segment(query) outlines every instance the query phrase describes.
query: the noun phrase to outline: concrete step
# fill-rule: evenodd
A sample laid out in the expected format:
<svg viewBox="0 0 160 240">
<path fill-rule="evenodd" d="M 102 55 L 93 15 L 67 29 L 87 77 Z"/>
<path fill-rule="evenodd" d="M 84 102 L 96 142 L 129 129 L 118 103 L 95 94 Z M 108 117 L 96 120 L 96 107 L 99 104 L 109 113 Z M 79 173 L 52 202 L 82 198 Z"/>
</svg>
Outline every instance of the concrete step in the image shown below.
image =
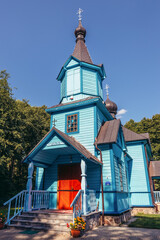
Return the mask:
<svg viewBox="0 0 160 240">
<path fill-rule="evenodd" d="M 37 217 L 40 219 L 41 218 L 46 219 L 44 218 L 51 219 L 72 219 L 73 217 L 73 215 L 72 214 L 68 214 L 54 213 L 45 213 L 41 212 L 43 213 L 35 212 L 22 212 L 24 213 L 20 216 L 24 216 Z"/>
<path fill-rule="evenodd" d="M 48 228 L 44 228 L 43 226 L 43 228 L 38 226 L 30 226 L 24 225 L 10 224 L 11 225 L 7 225 L 7 228 L 24 229 L 22 230 L 28 229 L 26 230 L 31 230 L 44 231 L 48 231 Z"/>
<path fill-rule="evenodd" d="M 47 227 L 53 226 L 53 227 L 58 225 L 59 226 L 66 226 L 67 223 L 66 222 L 58 221 L 57 222 L 53 221 L 49 223 L 50 222 L 42 222 L 34 220 L 30 221 L 29 220 L 13 219 L 11 222 L 11 223 L 19 225 L 34 225 L 49 226 Z"/>
<path fill-rule="evenodd" d="M 61 212 L 33 211 L 31 212 L 23 212 L 23 213 L 12 220 L 10 225 L 8 225 L 9 228 L 24 229 L 29 229 L 41 231 L 49 231 L 64 232 L 68 232 L 69 230 L 66 225 L 71 222 L 72 222 L 73 218 L 73 217 L 72 213 Z"/>
<path fill-rule="evenodd" d="M 48 231 L 63 232 L 69 232 L 69 231 L 66 226 L 65 224 L 65 226 L 53 225 L 50 226 L 46 225 L 46 226 L 39 224 L 35 225 L 31 223 L 32 224 L 18 224 L 12 223 L 6 227 L 10 228 L 23 229 L 29 229 L 41 231 Z"/>
<path fill-rule="evenodd" d="M 44 223 L 55 223 L 59 224 L 61 222 L 67 223 L 72 222 L 73 218 L 72 219 L 70 215 L 68 218 L 54 218 L 56 217 L 52 218 L 48 218 L 47 215 L 45 218 L 37 216 L 21 215 L 19 217 L 18 215 L 15 219 L 21 220 L 32 221 L 38 221 Z"/>
</svg>

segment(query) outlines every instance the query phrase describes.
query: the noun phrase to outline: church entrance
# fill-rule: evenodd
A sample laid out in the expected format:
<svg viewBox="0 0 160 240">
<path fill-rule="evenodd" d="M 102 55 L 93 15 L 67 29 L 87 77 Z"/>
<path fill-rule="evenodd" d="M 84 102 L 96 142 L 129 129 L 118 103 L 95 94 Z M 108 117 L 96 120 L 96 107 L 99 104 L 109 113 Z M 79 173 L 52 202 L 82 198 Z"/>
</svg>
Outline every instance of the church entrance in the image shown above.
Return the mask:
<svg viewBox="0 0 160 240">
<path fill-rule="evenodd" d="M 81 188 L 81 173 L 80 164 L 78 163 L 74 164 L 70 164 L 58 165 L 58 204 L 58 209 L 71 209 L 70 206 L 70 205 L 78 192 Z"/>
</svg>

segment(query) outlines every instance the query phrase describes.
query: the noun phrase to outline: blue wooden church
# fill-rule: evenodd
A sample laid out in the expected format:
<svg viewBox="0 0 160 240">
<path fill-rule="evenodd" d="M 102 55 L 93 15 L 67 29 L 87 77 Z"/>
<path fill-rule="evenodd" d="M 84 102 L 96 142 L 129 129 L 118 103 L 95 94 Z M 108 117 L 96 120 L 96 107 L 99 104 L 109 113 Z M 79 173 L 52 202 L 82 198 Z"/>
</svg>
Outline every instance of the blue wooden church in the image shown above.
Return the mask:
<svg viewBox="0 0 160 240">
<path fill-rule="evenodd" d="M 150 173 L 149 167 L 152 156 L 150 142 L 148 134 L 138 134 L 123 127 L 120 120 L 116 119 L 117 105 L 107 97 L 106 101 L 103 100 L 103 90 L 102 83 L 106 76 L 103 64 L 96 65 L 92 61 L 85 43 L 86 30 L 79 19 L 79 24 L 75 31 L 76 43 L 74 51 L 64 64 L 61 69 L 57 78 L 61 87 L 61 95 L 59 104 L 50 107 L 46 110 L 50 115 L 50 130 L 25 158 L 23 162 L 28 164 L 28 175 L 27 190 L 22 191 L 21 195 L 25 200 L 25 211 L 30 211 L 43 208 L 59 210 L 69 210 L 73 211 L 74 217 L 78 215 L 86 215 L 95 211 L 99 211 L 106 215 L 119 215 L 128 211 L 133 208 L 154 208 L 155 203 L 152 182 L 153 178 Z M 34 191 L 32 188 L 32 173 L 36 167 L 36 182 Z"/>
</svg>

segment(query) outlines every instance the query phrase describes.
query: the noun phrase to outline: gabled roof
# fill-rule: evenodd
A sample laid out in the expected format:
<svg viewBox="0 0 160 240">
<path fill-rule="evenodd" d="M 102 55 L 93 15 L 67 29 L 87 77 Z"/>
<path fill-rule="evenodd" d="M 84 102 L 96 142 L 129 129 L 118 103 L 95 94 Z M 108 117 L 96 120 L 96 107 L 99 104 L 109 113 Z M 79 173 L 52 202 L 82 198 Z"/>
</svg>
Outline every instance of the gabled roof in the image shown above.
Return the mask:
<svg viewBox="0 0 160 240">
<path fill-rule="evenodd" d="M 102 164 L 101 161 L 92 154 L 81 144 L 73 137 L 66 134 L 57 129 L 58 128 L 52 127 L 52 128 L 42 139 L 29 153 L 23 160 L 23 162 L 26 162 L 28 158 L 30 158 L 37 149 L 39 151 L 42 146 L 44 146 L 46 142 L 47 142 L 49 137 L 50 137 L 53 132 L 57 134 L 60 137 L 68 144 L 74 148 L 77 152 L 86 158 L 90 160 L 96 162 L 94 163 Z"/>
<path fill-rule="evenodd" d="M 123 126 L 124 127 L 122 127 L 125 140 L 127 142 L 142 140 L 148 140 L 150 142 L 149 138 L 149 134 L 148 133 L 144 133 L 140 134 L 134 132 L 128 129 Z"/>
<path fill-rule="evenodd" d="M 100 129 L 97 139 L 97 144 L 116 143 L 115 142 L 117 141 L 118 133 L 120 125 L 120 120 L 114 119 L 115 120 L 108 121 L 103 124 Z"/>
</svg>

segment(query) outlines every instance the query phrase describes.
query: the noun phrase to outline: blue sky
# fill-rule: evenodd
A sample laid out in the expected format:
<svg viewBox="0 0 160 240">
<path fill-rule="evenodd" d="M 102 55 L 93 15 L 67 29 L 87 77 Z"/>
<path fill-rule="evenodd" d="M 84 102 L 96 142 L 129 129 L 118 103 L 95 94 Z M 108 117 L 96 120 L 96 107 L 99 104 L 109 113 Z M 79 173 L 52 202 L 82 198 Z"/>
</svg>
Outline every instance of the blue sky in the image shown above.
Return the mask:
<svg viewBox="0 0 160 240">
<path fill-rule="evenodd" d="M 90 1 L 60 0 L 56 1 L 50 0 L 0 0 L 0 7 L 1 11 L 0 18 L 1 35 L 0 40 L 0 70 L 6 69 L 11 76 L 10 80 L 11 86 L 17 88 L 14 92 L 16 99 L 28 99 L 30 104 L 38 106 L 44 105 L 49 106 L 59 103 L 60 97 L 60 85 L 56 78 L 62 66 L 68 57 L 72 54 L 75 44 L 75 40 L 74 31 L 78 24 L 78 18 L 76 13 L 79 7 L 84 9 L 82 23 L 87 30 L 86 43 L 92 59 L 95 64 L 103 63 L 106 71 L 107 77 L 104 81 L 104 85 L 109 84 L 110 99 L 116 102 L 119 109 L 124 109 L 128 111 L 122 117 L 123 124 L 131 118 L 138 122 L 144 117 L 150 118 L 154 114 L 159 113 L 160 93 L 160 0 L 94 0 Z M 104 100 L 107 98 L 104 90 Z"/>
</svg>

